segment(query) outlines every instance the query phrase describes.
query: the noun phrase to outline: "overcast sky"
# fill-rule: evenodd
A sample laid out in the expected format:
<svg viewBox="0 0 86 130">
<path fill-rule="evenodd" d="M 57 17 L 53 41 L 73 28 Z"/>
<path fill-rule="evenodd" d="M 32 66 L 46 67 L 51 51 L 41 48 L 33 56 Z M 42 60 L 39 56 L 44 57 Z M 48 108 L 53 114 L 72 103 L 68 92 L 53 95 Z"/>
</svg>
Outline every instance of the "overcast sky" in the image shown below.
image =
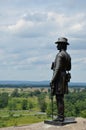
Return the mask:
<svg viewBox="0 0 86 130">
<path fill-rule="evenodd" d="M 70 44 L 70 46 L 68 46 L 68 52 L 71 56 L 72 60 L 72 65 L 71 76 L 72 74 L 71 82 L 86 82 L 86 2 L 85 0 L 81 1 L 77 0 L 0 0 L 0 80 L 31 80 L 36 81 L 47 80 L 51 80 L 52 76 L 52 70 L 50 69 L 52 61 L 54 61 L 55 57 L 58 52 L 56 49 L 56 45 L 54 44 L 58 39 L 58 37 L 67 37 Z"/>
</svg>

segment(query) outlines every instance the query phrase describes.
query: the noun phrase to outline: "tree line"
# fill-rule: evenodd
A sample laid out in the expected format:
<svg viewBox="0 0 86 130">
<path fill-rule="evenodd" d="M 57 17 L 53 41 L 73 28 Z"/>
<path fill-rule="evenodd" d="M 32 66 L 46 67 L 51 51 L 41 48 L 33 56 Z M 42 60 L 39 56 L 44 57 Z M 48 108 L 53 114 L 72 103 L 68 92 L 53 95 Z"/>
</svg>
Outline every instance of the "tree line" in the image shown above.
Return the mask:
<svg viewBox="0 0 86 130">
<path fill-rule="evenodd" d="M 46 112 L 47 116 L 51 116 L 52 112 L 52 108 L 51 108 L 52 106 L 50 98 L 51 98 L 50 93 L 50 89 L 47 90 L 49 91 L 43 91 L 43 88 L 39 90 L 40 89 L 37 89 L 33 91 L 24 92 L 22 87 L 20 91 L 18 90 L 20 89 L 16 88 L 10 93 L 4 92 L 0 93 L 0 109 L 11 110 L 33 110 L 36 106 L 38 110 L 42 112 Z M 86 89 L 85 89 L 81 91 L 80 90 L 78 91 L 76 90 L 72 92 L 68 92 L 70 93 L 67 95 L 65 95 L 65 116 L 71 116 L 80 117 L 78 116 L 85 117 L 86 119 Z M 54 99 L 54 106 L 53 104 L 54 115 L 58 114 L 57 113 L 57 110 L 55 98 Z M 31 98 L 33 100 L 28 100 Z"/>
</svg>

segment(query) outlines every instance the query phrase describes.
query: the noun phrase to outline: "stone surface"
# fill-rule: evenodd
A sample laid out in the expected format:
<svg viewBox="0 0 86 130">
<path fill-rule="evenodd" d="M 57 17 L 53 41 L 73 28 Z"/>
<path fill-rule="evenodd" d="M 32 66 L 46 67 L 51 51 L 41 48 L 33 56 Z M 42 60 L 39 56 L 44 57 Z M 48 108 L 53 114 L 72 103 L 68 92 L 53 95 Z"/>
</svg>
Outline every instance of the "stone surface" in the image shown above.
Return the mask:
<svg viewBox="0 0 86 130">
<path fill-rule="evenodd" d="M 66 117 L 68 118 L 65 118 L 63 122 L 61 122 L 53 120 L 45 120 L 44 123 L 47 124 L 59 126 L 70 124 L 75 123 L 76 123 L 78 122 L 74 119 L 76 118 L 70 117 Z"/>
<path fill-rule="evenodd" d="M 86 130 L 86 117 L 85 119 L 83 118 L 76 118 L 77 123 L 64 125 L 62 126 L 57 126 L 46 124 L 44 124 L 44 122 L 34 124 L 25 126 L 13 127 L 4 128 L 0 128 L 0 130 Z"/>
</svg>

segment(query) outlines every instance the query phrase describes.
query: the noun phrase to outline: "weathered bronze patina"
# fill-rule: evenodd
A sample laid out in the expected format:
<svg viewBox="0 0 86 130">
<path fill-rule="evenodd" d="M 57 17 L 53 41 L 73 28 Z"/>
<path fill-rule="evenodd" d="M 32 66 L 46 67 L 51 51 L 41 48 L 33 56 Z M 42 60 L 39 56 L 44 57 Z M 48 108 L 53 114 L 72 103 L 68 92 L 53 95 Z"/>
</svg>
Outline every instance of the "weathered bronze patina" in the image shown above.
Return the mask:
<svg viewBox="0 0 86 130">
<path fill-rule="evenodd" d="M 68 40 L 67 38 L 63 37 L 60 38 L 59 37 L 57 42 L 54 43 L 57 45 L 57 48 L 59 51 L 56 56 L 54 62 L 52 62 L 51 68 L 53 71 L 53 75 L 52 79 L 50 83 L 51 89 L 51 95 L 52 99 L 51 97 L 52 103 L 52 121 L 45 121 L 45 123 L 49 124 L 58 125 L 62 125 L 72 123 L 76 123 L 75 119 L 74 118 L 70 118 L 64 117 L 64 94 L 68 94 L 68 82 L 70 82 L 71 75 L 69 71 L 71 70 L 71 58 L 69 54 L 67 52 L 67 45 L 69 45 Z M 56 98 L 57 110 L 58 114 L 57 112 L 57 118 L 55 119 L 53 119 L 53 98 L 54 94 Z"/>
<path fill-rule="evenodd" d="M 55 59 L 51 66 L 51 68 L 53 71 L 53 75 L 50 85 L 51 83 L 51 91 L 52 95 L 55 95 L 56 97 L 57 107 L 58 111 L 57 118 L 54 120 L 59 121 L 64 121 L 64 94 L 67 94 L 68 92 L 68 83 L 70 80 L 71 76 L 69 72 L 71 69 L 71 59 L 70 55 L 66 52 L 67 48 L 67 45 L 69 45 L 68 40 L 67 38 L 61 37 L 62 38 L 58 38 L 58 41 L 54 43 L 57 44 L 57 48 L 59 51 L 59 53 L 57 54 Z"/>
</svg>

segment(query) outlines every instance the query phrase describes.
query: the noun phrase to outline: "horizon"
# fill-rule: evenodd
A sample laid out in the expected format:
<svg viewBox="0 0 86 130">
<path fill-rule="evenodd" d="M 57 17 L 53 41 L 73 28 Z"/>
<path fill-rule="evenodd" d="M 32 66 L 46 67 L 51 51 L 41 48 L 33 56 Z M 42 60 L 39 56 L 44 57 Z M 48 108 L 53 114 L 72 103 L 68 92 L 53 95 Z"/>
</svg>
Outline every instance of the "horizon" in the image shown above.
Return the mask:
<svg viewBox="0 0 86 130">
<path fill-rule="evenodd" d="M 51 82 L 48 80 L 0 80 L 0 82 L 7 82 L 5 81 L 10 82 Z M 75 81 L 77 82 L 67 82 L 70 83 L 86 83 L 86 82 L 81 82 Z"/>
</svg>

